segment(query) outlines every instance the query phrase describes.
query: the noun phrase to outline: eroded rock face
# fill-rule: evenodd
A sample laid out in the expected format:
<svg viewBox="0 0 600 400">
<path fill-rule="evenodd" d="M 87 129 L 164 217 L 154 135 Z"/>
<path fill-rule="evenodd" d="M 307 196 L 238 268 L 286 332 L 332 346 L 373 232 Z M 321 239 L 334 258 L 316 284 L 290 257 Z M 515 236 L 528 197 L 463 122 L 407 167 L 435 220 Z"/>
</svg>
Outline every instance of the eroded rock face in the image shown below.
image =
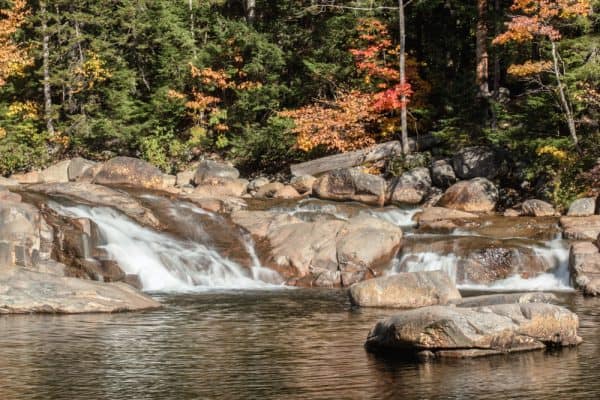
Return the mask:
<svg viewBox="0 0 600 400">
<path fill-rule="evenodd" d="M 138 291 L 131 286 L 123 283 L 103 283 L 72 278 L 61 277 L 32 271 L 22 268 L 9 267 L 0 269 L 0 314 L 55 313 L 71 314 L 76 313 L 120 312 L 156 309 L 160 307 L 159 303 Z"/>
<path fill-rule="evenodd" d="M 391 350 L 400 354 L 411 355 L 422 353 L 436 357 L 471 357 L 530 350 L 561 346 L 575 346 L 583 340 L 578 336 L 579 321 L 577 315 L 563 307 L 541 303 L 495 305 L 477 308 L 462 308 L 451 306 L 435 306 L 406 311 L 378 322 L 368 335 L 366 346 L 370 351 Z"/>
<path fill-rule="evenodd" d="M 499 197 L 498 191 L 495 185 L 490 181 L 484 178 L 475 178 L 468 181 L 461 181 L 449 187 L 442 197 L 438 202 L 438 206 L 460 210 L 468 212 L 490 212 L 495 210 Z"/>
<path fill-rule="evenodd" d="M 316 181 L 313 187 L 313 194 L 317 197 L 323 199 L 343 201 L 342 200 L 356 201 L 378 206 L 384 206 L 386 195 L 386 183 L 384 179 L 380 177 L 364 173 L 356 169 L 338 169 L 325 174 Z"/>
<path fill-rule="evenodd" d="M 470 179 L 478 177 L 483 177 L 488 179 L 492 179 L 496 177 L 498 173 L 498 165 L 493 151 L 487 147 L 481 146 L 476 146 L 472 147 L 469 147 L 459 150 L 453 159 L 454 170 L 459 178 L 464 179 Z"/>
<path fill-rule="evenodd" d="M 164 189 L 166 186 L 163 178 L 163 174 L 159 169 L 144 161 L 139 159 L 128 157 L 116 157 L 104 163 L 93 179 L 92 184 L 109 185 L 136 187 L 150 189 Z"/>
<path fill-rule="evenodd" d="M 3 178 L 5 177 L 0 176 L 0 188 L 4 188 L 11 189 L 17 188 L 21 185 L 20 184 L 17 180 L 8 178 Z"/>
<path fill-rule="evenodd" d="M 597 246 L 590 242 L 576 242 L 571 247 L 569 261 L 572 282 L 578 287 L 587 295 L 596 296 L 600 295 L 600 252 Z"/>
<path fill-rule="evenodd" d="M 600 215 L 592 215 L 594 216 L 582 217 L 575 217 L 565 216 L 560 218 L 560 223 L 563 229 L 563 235 L 565 239 L 594 241 L 600 234 Z"/>
<path fill-rule="evenodd" d="M 536 199 L 530 199 L 532 200 L 527 200 L 521 205 L 522 215 L 526 216 L 541 217 L 553 216 L 557 215 L 556 211 L 552 205 L 544 201 Z"/>
<path fill-rule="evenodd" d="M 400 308 L 408 309 L 434 305 L 443 305 L 461 299 L 461 295 L 446 273 L 442 271 L 430 271 L 428 272 L 410 272 L 376 278 L 357 283 L 351 286 L 349 293 L 352 304 L 363 307 L 377 307 Z"/>
<path fill-rule="evenodd" d="M 135 199 L 125 192 L 109 188 L 104 186 L 81 182 L 72 182 L 70 183 L 44 184 L 30 186 L 28 190 L 45 194 L 63 196 L 87 204 L 94 206 L 112 207 L 122 212 L 131 218 L 143 225 L 154 227 L 160 227 L 160 223 L 154 214 Z"/>
<path fill-rule="evenodd" d="M 42 182 L 47 183 L 54 183 L 69 182 L 69 177 L 68 170 L 72 160 L 66 160 L 55 164 L 47 168 L 39 173 L 41 174 Z"/>
<path fill-rule="evenodd" d="M 234 179 L 238 179 L 240 175 L 238 170 L 235 168 L 225 164 L 213 161 L 207 160 L 201 162 L 199 164 L 194 177 L 194 182 L 197 186 L 203 184 L 205 180 L 213 179 L 217 178 Z"/>
<path fill-rule="evenodd" d="M 391 203 L 399 205 L 409 204 L 412 205 L 420 204 L 425 198 L 431 189 L 432 183 L 428 168 L 416 168 L 403 174 L 392 183 L 392 187 L 393 187 L 390 198 Z"/>
<path fill-rule="evenodd" d="M 431 173 L 432 183 L 436 186 L 443 189 L 447 188 L 453 184 L 456 183 L 457 179 L 455 172 L 451 163 L 447 160 L 437 160 L 432 163 L 431 168 Z"/>
<path fill-rule="evenodd" d="M 570 206 L 566 215 L 576 217 L 589 216 L 594 215 L 595 209 L 596 199 L 593 197 L 586 197 L 588 198 L 583 198 L 575 200 Z"/>
<path fill-rule="evenodd" d="M 346 221 L 331 219 L 324 219 L 311 222 L 305 222 L 293 216 L 265 211 L 240 211 L 232 214 L 232 221 L 247 230 L 259 241 L 267 242 L 267 263 L 283 275 L 289 279 L 288 283 L 293 285 L 334 287 L 335 286 L 348 286 L 355 282 L 374 276 L 379 268 L 388 265 L 397 252 L 401 244 L 402 232 L 397 226 L 373 217 L 358 216 Z"/>
</svg>

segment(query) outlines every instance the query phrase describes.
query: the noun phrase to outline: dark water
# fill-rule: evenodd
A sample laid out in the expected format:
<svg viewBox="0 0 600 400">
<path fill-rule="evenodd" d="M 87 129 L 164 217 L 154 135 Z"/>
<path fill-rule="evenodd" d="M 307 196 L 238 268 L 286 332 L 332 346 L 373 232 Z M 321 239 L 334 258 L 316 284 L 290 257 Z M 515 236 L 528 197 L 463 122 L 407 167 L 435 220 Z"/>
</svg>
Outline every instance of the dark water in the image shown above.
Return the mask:
<svg viewBox="0 0 600 400">
<path fill-rule="evenodd" d="M 0 317 L 0 400 L 23 399 L 265 399 L 296 398 L 358 399 L 373 398 L 424 399 L 428 398 L 469 399 L 533 398 L 540 399 L 600 399 L 600 299 L 584 299 L 578 295 L 566 295 L 565 302 L 581 316 L 581 335 L 585 341 L 579 348 L 553 352 L 537 352 L 470 360 L 456 360 L 421 364 L 377 358 L 365 352 L 362 346 L 368 330 L 378 318 L 392 313 L 384 310 L 351 310 L 344 293 L 336 291 L 283 290 L 271 292 L 210 293 L 195 295 L 159 296 L 165 307 L 162 311 L 133 314 L 62 316 L 30 316 Z"/>
</svg>

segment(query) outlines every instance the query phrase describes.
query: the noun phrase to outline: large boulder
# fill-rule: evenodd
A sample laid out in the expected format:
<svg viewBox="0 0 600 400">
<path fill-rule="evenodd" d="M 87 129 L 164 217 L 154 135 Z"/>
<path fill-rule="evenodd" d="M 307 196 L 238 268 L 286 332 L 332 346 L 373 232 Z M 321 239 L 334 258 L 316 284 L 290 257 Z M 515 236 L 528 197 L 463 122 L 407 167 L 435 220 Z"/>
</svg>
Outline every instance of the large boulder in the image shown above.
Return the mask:
<svg viewBox="0 0 600 400">
<path fill-rule="evenodd" d="M 582 217 L 576 217 L 564 216 L 560 218 L 560 224 L 563 229 L 563 235 L 565 239 L 594 241 L 600 233 L 600 215 L 592 215 L 594 216 Z"/>
<path fill-rule="evenodd" d="M 584 217 L 594 215 L 595 211 L 596 203 L 596 199 L 593 197 L 587 197 L 585 198 L 581 198 L 576 200 L 571 204 L 567 213 L 568 216 L 579 217 Z"/>
<path fill-rule="evenodd" d="M 144 207 L 141 203 L 125 192 L 109 188 L 104 186 L 81 182 L 72 182 L 68 183 L 44 184 L 30 186 L 28 190 L 55 196 L 66 197 L 87 205 L 94 206 L 112 207 L 120 211 L 140 224 L 157 228 L 160 227 L 159 221 L 153 213 L 148 209 Z"/>
<path fill-rule="evenodd" d="M 397 205 L 402 205 L 406 204 L 413 205 L 420 204 L 425 198 L 431 189 L 432 183 L 431 177 L 428 169 L 420 167 L 406 172 L 392 182 L 391 188 L 393 187 L 390 197 L 390 202 Z"/>
<path fill-rule="evenodd" d="M 397 253 L 401 245 L 402 233 L 401 229 L 390 223 L 373 217 L 357 216 L 346 221 L 333 219 L 323 219 L 312 222 L 305 222 L 295 216 L 265 211 L 239 211 L 232 214 L 232 221 L 252 234 L 258 243 L 266 243 L 263 257 L 269 265 L 288 278 L 288 283 L 292 285 L 333 287 L 338 286 L 348 286 L 358 281 L 374 276 L 390 263 Z"/>
<path fill-rule="evenodd" d="M 442 159 L 433 162 L 431 166 L 431 176 L 433 185 L 434 185 L 443 189 L 447 188 L 453 184 L 456 183 L 457 179 L 455 172 L 452 165 L 448 160 Z"/>
<path fill-rule="evenodd" d="M 482 146 L 476 146 L 460 149 L 453 158 L 453 166 L 457 176 L 461 179 L 470 179 L 478 177 L 483 177 L 488 179 L 492 179 L 496 177 L 498 173 L 498 164 L 494 152 L 489 148 Z"/>
<path fill-rule="evenodd" d="M 72 159 L 68 166 L 68 180 L 73 182 L 81 180 L 89 169 L 94 167 L 99 163 L 85 159 L 81 157 L 77 157 Z"/>
<path fill-rule="evenodd" d="M 49 274 L 40 273 L 16 267 L 0 268 L 0 314 L 58 313 L 67 314 L 79 313 L 120 312 L 155 309 L 160 308 L 160 303 L 141 293 L 129 285 L 122 283 L 103 283 L 72 278 L 60 277 Z"/>
<path fill-rule="evenodd" d="M 435 306 L 406 311 L 378 322 L 368 335 L 366 346 L 370 351 L 393 351 L 400 355 L 418 355 L 426 357 L 470 357 L 500 354 L 562 346 L 576 346 L 583 340 L 578 336 L 579 321 L 577 315 L 563 307 L 542 303 L 494 305 L 478 308 L 462 308 L 451 306 Z"/>
<path fill-rule="evenodd" d="M 197 185 L 201 185 L 207 180 L 212 180 L 216 178 L 233 179 L 238 179 L 240 175 L 239 171 L 235 168 L 231 166 L 221 163 L 214 161 L 209 160 L 205 160 L 199 164 L 194 177 L 194 183 Z"/>
<path fill-rule="evenodd" d="M 163 189 L 167 186 L 164 181 L 163 173 L 159 169 L 144 161 L 136 158 L 126 157 L 116 157 L 104 163 L 92 181 L 93 184 L 124 186 L 152 189 Z"/>
<path fill-rule="evenodd" d="M 448 188 L 442 197 L 438 202 L 438 206 L 460 210 L 468 212 L 490 212 L 495 210 L 499 197 L 498 191 L 495 185 L 490 181 L 484 178 L 475 178 L 468 181 L 462 181 L 455 184 Z"/>
<path fill-rule="evenodd" d="M 540 217 L 554 216 L 558 214 L 557 213 L 552 205 L 544 201 L 536 199 L 531 199 L 523 202 L 521 206 L 521 215 L 527 216 Z"/>
<path fill-rule="evenodd" d="M 317 197 L 323 199 L 343 201 L 356 201 L 378 206 L 383 206 L 386 198 L 386 183 L 384 179 L 378 176 L 368 174 L 356 169 L 338 169 L 327 173 L 319 178 L 315 183 L 313 187 L 313 194 Z"/>
<path fill-rule="evenodd" d="M 461 295 L 446 273 L 442 271 L 431 271 L 429 272 L 422 272 L 402 273 L 394 275 L 381 277 L 357 283 L 351 286 L 349 293 L 352 304 L 363 307 L 415 308 L 434 305 L 443 305 L 461 299 Z"/>
<path fill-rule="evenodd" d="M 576 242 L 571 247 L 569 261 L 572 282 L 578 287 L 587 295 L 596 296 L 600 295 L 600 251 L 592 242 Z"/>
</svg>

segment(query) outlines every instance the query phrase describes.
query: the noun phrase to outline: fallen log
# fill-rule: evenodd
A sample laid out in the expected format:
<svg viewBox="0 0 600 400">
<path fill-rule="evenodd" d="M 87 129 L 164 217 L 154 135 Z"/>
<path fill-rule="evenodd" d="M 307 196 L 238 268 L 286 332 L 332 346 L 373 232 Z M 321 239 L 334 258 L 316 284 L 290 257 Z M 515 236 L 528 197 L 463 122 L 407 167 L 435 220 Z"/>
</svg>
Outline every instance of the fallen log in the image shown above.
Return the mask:
<svg viewBox="0 0 600 400">
<path fill-rule="evenodd" d="M 402 154 L 402 147 L 400 141 L 391 141 L 360 150 L 333 155 L 302 163 L 292 165 L 291 170 L 292 176 L 314 175 L 341 168 L 348 168 L 367 163 L 378 161 L 382 159 L 396 156 Z M 419 150 L 425 150 L 433 146 L 436 142 L 436 138 L 432 135 L 424 135 L 417 139 L 413 138 L 409 138 L 409 147 L 411 152 Z"/>
</svg>

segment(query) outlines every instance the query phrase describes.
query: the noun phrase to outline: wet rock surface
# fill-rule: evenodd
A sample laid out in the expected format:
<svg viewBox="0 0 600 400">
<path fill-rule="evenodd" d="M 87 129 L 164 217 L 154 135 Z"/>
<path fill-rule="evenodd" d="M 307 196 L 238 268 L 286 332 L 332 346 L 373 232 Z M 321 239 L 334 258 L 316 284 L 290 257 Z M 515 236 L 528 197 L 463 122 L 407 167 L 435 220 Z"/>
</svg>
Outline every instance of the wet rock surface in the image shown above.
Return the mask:
<svg viewBox="0 0 600 400">
<path fill-rule="evenodd" d="M 350 300 L 353 305 L 364 307 L 380 307 L 408 309 L 434 305 L 442 305 L 461 299 L 461 295 L 446 273 L 442 271 L 431 271 L 429 272 L 422 272 L 404 273 L 376 278 L 354 284 L 349 291 Z"/>
<path fill-rule="evenodd" d="M 579 321 L 577 315 L 563 307 L 544 303 L 528 303 L 524 304 L 505 304 L 471 308 L 466 308 L 451 306 L 435 306 L 406 311 L 378 322 L 369 334 L 365 345 L 369 351 L 392 351 L 400 356 L 449 357 L 472 357 L 564 346 L 573 346 L 580 343 L 581 339 L 578 335 Z"/>
</svg>

